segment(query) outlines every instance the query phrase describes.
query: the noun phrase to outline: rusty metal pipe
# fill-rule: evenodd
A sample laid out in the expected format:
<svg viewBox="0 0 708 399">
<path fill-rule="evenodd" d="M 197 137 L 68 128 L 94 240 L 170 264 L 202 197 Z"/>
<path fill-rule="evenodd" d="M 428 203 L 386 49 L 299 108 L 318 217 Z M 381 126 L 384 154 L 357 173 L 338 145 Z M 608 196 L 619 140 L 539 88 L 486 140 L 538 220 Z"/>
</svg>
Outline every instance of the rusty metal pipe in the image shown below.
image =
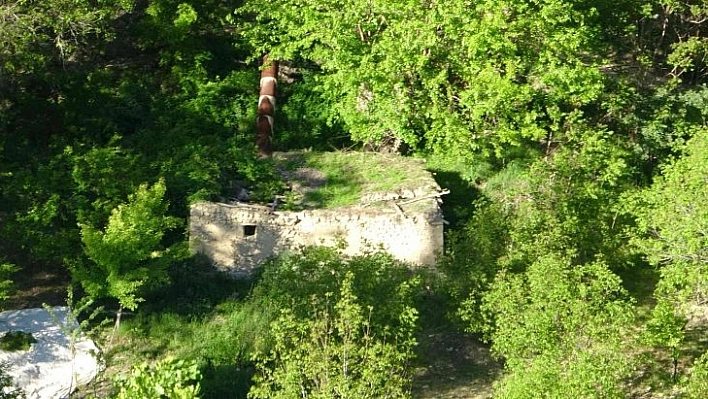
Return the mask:
<svg viewBox="0 0 708 399">
<path fill-rule="evenodd" d="M 274 130 L 274 116 L 276 105 L 276 93 L 278 66 L 277 61 L 271 61 L 267 55 L 263 57 L 263 69 L 261 70 L 260 87 L 258 105 L 257 129 L 256 144 L 259 155 L 263 157 L 268 157 L 272 155 L 272 137 Z"/>
</svg>

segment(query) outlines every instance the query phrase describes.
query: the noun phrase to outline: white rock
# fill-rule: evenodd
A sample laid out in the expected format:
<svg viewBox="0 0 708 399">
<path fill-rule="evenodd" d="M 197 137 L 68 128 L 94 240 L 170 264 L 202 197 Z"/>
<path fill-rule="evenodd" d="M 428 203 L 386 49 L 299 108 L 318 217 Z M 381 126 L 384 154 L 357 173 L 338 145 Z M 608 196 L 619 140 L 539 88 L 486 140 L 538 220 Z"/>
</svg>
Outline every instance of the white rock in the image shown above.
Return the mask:
<svg viewBox="0 0 708 399">
<path fill-rule="evenodd" d="M 21 331 L 31 333 L 37 342 L 31 345 L 30 350 L 12 352 L 0 351 L 0 362 L 9 364 L 8 374 L 13 378 L 14 385 L 24 391 L 29 399 L 57 399 L 68 398 L 70 393 L 79 386 L 87 384 L 96 377 L 100 369 L 99 351 L 94 342 L 79 333 L 72 345 L 71 332 L 79 328 L 77 322 L 71 318 L 67 307 L 53 307 L 50 312 L 41 308 L 5 311 L 0 313 L 0 336 L 9 331 Z"/>
</svg>

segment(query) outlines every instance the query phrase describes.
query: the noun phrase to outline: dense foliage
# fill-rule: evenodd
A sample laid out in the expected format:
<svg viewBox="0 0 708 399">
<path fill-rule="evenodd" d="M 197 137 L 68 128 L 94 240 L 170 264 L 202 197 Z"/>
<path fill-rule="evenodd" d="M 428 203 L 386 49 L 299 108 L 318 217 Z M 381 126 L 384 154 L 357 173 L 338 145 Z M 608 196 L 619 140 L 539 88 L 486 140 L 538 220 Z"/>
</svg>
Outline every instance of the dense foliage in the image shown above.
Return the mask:
<svg viewBox="0 0 708 399">
<path fill-rule="evenodd" d="M 196 363 L 168 358 L 152 364 L 141 364 L 133 367 L 129 377 L 116 380 L 119 390 L 114 399 L 127 399 L 152 397 L 157 398 L 165 397 L 173 399 L 199 399 L 201 374 Z"/>
<path fill-rule="evenodd" d="M 0 309 L 4 309 L 3 302 L 10 296 L 12 288 L 12 283 L 11 276 L 20 269 L 14 264 L 5 263 L 0 260 Z"/>
<path fill-rule="evenodd" d="M 408 397 L 410 381 L 410 362 L 416 342 L 414 335 L 418 312 L 413 305 L 420 279 L 413 278 L 405 265 L 382 253 L 346 258 L 335 250 L 326 248 L 306 248 L 302 254 L 284 256 L 265 265 L 263 276 L 254 290 L 252 300 L 258 302 L 262 308 L 275 308 L 277 317 L 273 321 L 268 339 L 273 341 L 254 354 L 259 373 L 255 379 L 255 386 L 249 394 L 255 398 L 293 397 L 305 392 L 313 397 Z"/>
<path fill-rule="evenodd" d="M 208 383 L 222 366 L 257 367 L 254 398 L 289 391 L 294 364 L 308 387 L 356 389 L 371 376 L 386 362 L 397 373 L 412 354 L 413 292 L 425 287 L 456 326 L 480 334 L 506 368 L 494 389 L 498 397 L 622 397 L 634 395 L 641 385 L 691 397 L 705 397 L 706 346 L 696 335 L 706 326 L 708 179 L 708 5 L 703 0 L 446 0 L 350 0 L 210 0 L 194 3 L 176 0 L 8 1 L 0 3 L 0 297 L 5 299 L 17 269 L 49 270 L 73 277 L 87 295 L 117 301 L 118 306 L 138 310 L 138 320 L 155 320 L 156 305 L 169 306 L 161 295 L 181 288 L 197 323 L 206 323 L 205 307 L 222 317 L 218 303 L 193 303 L 203 288 L 186 289 L 178 275 L 198 263 L 184 259 L 188 204 L 201 199 L 229 200 L 245 186 L 254 200 L 270 200 L 284 188 L 271 162 L 257 158 L 254 143 L 259 64 L 264 53 L 281 62 L 275 149 L 362 147 L 426 158 L 441 184 L 454 189 L 443 206 L 450 221 L 437 272 L 412 280 L 405 268 L 383 255 L 347 259 L 332 251 L 313 249 L 284 257 L 267 266 L 250 295 L 239 297 L 234 315 L 192 348 Z M 343 351 L 357 352 L 355 373 L 339 374 Z M 397 396 L 405 396 L 406 377 L 390 380 Z M 273 336 L 255 340 L 278 317 Z M 322 354 L 329 356 L 321 370 L 313 366 Z M 223 351 L 209 357 L 212 342 Z M 321 374 L 333 376 L 324 386 Z"/>
<path fill-rule="evenodd" d="M 166 231 L 177 226 L 178 218 L 164 216 L 168 205 L 161 202 L 166 189 L 163 180 L 150 187 L 142 184 L 136 192 L 129 197 L 129 202 L 118 206 L 113 211 L 103 232 L 88 224 L 81 224 L 82 239 L 86 255 L 92 262 L 74 264 L 71 270 L 74 276 L 83 287 L 88 295 L 97 298 L 108 296 L 117 299 L 121 308 L 134 310 L 143 299 L 140 295 L 141 289 L 166 283 L 168 263 L 180 257 L 173 253 L 180 250 L 159 248 Z"/>
<path fill-rule="evenodd" d="M 666 306 L 673 309 L 680 315 L 687 316 L 694 305 L 705 303 L 708 292 L 708 281 L 706 281 L 708 258 L 708 208 L 700 206 L 708 200 L 708 130 L 704 128 L 698 131 L 692 139 L 687 142 L 682 156 L 666 165 L 662 170 L 662 175 L 656 178 L 652 185 L 638 194 L 636 209 L 638 216 L 638 228 L 643 235 L 637 236 L 637 243 L 653 264 L 660 267 L 662 278 L 657 290 L 657 298 L 660 306 Z"/>
</svg>

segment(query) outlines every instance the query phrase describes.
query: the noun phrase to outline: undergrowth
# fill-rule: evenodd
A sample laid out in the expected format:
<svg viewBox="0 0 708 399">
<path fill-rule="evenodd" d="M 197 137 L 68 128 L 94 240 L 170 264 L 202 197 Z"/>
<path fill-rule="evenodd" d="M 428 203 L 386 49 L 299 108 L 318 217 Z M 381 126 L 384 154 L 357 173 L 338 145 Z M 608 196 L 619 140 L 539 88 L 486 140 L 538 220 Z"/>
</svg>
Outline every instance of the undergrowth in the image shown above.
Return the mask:
<svg viewBox="0 0 708 399">
<path fill-rule="evenodd" d="M 271 350 L 275 342 L 273 335 L 274 322 L 286 309 L 300 320 L 316 320 L 314 303 L 319 303 L 340 290 L 346 275 L 350 275 L 353 283 L 352 290 L 357 302 L 370 313 L 372 330 L 382 331 L 384 335 L 396 331 L 402 311 L 413 309 L 413 296 L 418 294 L 419 282 L 405 265 L 384 254 L 373 254 L 352 258 L 343 258 L 334 249 L 310 248 L 299 254 L 291 254 L 268 262 L 263 268 L 263 274 L 250 280 L 235 280 L 216 271 L 209 271 L 197 262 L 186 262 L 171 270 L 173 280 L 171 285 L 153 293 L 145 307 L 123 321 L 112 348 L 107 352 L 110 374 L 124 374 L 133 365 L 170 358 L 194 361 L 200 369 L 201 398 L 246 397 L 256 370 L 254 361 L 257 353 L 262 360 Z"/>
<path fill-rule="evenodd" d="M 32 344 L 37 342 L 35 338 L 29 333 L 21 331 L 7 331 L 0 339 L 0 350 L 7 351 L 25 351 L 30 349 Z"/>
</svg>

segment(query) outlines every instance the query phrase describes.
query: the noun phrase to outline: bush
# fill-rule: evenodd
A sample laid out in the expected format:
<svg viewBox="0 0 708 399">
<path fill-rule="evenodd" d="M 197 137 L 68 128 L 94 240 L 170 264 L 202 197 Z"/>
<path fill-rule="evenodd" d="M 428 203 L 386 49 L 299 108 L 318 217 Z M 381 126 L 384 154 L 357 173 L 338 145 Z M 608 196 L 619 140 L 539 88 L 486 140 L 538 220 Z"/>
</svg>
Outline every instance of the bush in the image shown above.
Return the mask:
<svg viewBox="0 0 708 399">
<path fill-rule="evenodd" d="M 414 289 L 419 283 L 417 278 L 412 278 L 412 274 L 406 264 L 396 260 L 386 253 L 375 253 L 348 258 L 331 248 L 321 247 L 307 247 L 299 254 L 287 254 L 273 260 L 266 264 L 260 281 L 253 291 L 252 300 L 277 308 L 291 308 L 297 317 L 309 317 L 312 313 L 311 299 L 315 297 L 322 298 L 328 293 L 339 291 L 347 273 L 352 273 L 354 293 L 364 306 L 377 306 L 377 312 L 373 315 L 375 324 L 384 325 L 395 321 L 413 299 Z"/>
<path fill-rule="evenodd" d="M 4 351 L 24 351 L 29 350 L 32 344 L 37 342 L 35 338 L 29 333 L 21 331 L 7 331 L 0 339 L 0 349 Z"/>
<path fill-rule="evenodd" d="M 266 264 L 260 281 L 252 293 L 251 304 L 275 313 L 277 319 L 271 323 L 270 334 L 261 336 L 252 356 L 257 371 L 249 398 L 283 398 L 298 397 L 304 394 L 322 398 L 341 397 L 363 398 L 384 397 L 409 397 L 410 378 L 407 366 L 412 357 L 416 342 L 413 336 L 418 316 L 413 304 L 419 279 L 414 277 L 406 265 L 383 253 L 375 253 L 349 258 L 330 248 L 310 247 L 297 254 L 284 255 Z"/>
<path fill-rule="evenodd" d="M 601 261 L 583 265 L 572 265 L 568 258 L 555 254 L 549 254 L 530 265 L 526 271 L 518 273 L 505 269 L 497 274 L 488 293 L 483 298 L 482 310 L 489 321 L 488 332 L 494 354 L 505 359 L 507 375 L 495 385 L 496 395 L 503 398 L 525 398 L 534 397 L 557 398 L 579 397 L 586 398 L 623 397 L 623 380 L 631 373 L 634 358 L 625 352 L 628 345 L 632 345 L 632 333 L 633 313 L 632 304 L 621 287 L 621 280 Z"/>
<path fill-rule="evenodd" d="M 116 384 L 120 389 L 115 399 L 159 398 L 182 399 L 199 399 L 200 381 L 202 377 L 196 362 L 191 361 L 177 360 L 173 358 L 167 358 L 152 365 L 145 363 L 133 367 L 130 377 L 117 379 Z"/>
<path fill-rule="evenodd" d="M 696 361 L 691 369 L 691 374 L 684 382 L 685 393 L 687 398 L 694 399 L 704 398 L 708 396 L 708 352 L 705 353 Z"/>
<path fill-rule="evenodd" d="M 249 392 L 249 398 L 290 398 L 304 396 L 316 398 L 409 398 L 410 377 L 407 372 L 408 361 L 413 357 L 413 349 L 416 343 L 413 336 L 417 315 L 416 310 L 408 305 L 398 318 L 398 328 L 392 328 L 372 323 L 373 306 L 363 307 L 353 292 L 354 274 L 350 271 L 345 274 L 338 296 L 330 292 L 312 299 L 313 316 L 309 318 L 298 318 L 290 309 L 283 309 L 280 318 L 271 324 L 275 343 L 273 349 L 267 353 L 257 353 L 254 357 L 259 373 L 254 377 L 255 384 Z"/>
</svg>

